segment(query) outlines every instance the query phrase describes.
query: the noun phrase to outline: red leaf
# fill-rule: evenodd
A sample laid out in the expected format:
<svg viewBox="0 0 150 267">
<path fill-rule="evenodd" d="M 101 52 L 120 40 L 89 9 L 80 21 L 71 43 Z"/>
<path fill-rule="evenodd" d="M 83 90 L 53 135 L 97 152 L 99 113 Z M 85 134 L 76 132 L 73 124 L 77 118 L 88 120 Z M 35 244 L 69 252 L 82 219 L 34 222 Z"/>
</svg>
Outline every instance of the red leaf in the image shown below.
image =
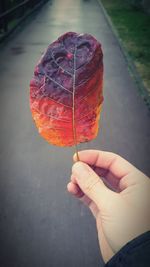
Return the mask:
<svg viewBox="0 0 150 267">
<path fill-rule="evenodd" d="M 103 72 L 103 57 L 100 43 L 95 38 L 88 34 L 79 34 L 72 32 L 67 32 L 56 41 L 50 44 L 37 66 L 35 67 L 34 76 L 30 83 L 30 103 L 32 115 L 40 134 L 50 143 L 59 146 L 71 146 L 82 142 L 89 141 L 95 138 L 98 132 L 98 122 L 101 108 L 101 104 L 103 100 L 102 92 Z"/>
</svg>

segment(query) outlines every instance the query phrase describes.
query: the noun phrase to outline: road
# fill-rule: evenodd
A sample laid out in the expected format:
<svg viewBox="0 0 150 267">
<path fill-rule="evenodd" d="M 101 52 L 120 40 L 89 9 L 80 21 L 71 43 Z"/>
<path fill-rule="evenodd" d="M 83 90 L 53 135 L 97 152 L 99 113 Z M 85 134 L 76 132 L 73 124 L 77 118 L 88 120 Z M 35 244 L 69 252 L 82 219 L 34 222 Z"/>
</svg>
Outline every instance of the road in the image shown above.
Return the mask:
<svg viewBox="0 0 150 267">
<path fill-rule="evenodd" d="M 80 149 L 90 148 L 107 150 L 118 153 L 130 161 L 147 174 L 150 174 L 150 166 L 149 157 L 150 153 L 149 140 L 150 135 L 148 110 L 138 93 L 136 85 L 129 73 L 128 67 L 117 42 L 104 16 L 97 0 L 84 1 L 80 0 L 56 0 L 46 4 L 24 27 L 7 42 L 0 52 L 1 63 L 0 70 L 1 89 L 0 94 L 1 133 L 0 150 L 1 173 L 0 180 L 0 267 L 7 267 L 78 267 L 104 266 L 99 251 L 95 225 L 95 222 L 90 213 L 81 203 L 71 197 L 66 190 L 66 185 L 71 172 L 73 148 L 61 148 L 48 145 L 39 135 L 32 120 L 29 107 L 29 82 L 32 76 L 34 66 L 47 46 L 60 35 L 67 31 L 86 32 L 90 33 L 100 40 L 103 46 L 105 71 L 104 84 L 104 102 L 99 135 L 94 141 L 86 144 L 80 145 Z"/>
</svg>

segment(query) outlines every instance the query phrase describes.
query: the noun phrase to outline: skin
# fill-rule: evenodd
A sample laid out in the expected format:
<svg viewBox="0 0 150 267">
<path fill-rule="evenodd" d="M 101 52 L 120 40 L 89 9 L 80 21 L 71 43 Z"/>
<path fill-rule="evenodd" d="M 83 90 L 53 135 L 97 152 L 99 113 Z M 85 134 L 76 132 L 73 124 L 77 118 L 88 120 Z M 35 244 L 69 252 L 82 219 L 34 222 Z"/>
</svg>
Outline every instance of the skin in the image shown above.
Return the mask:
<svg viewBox="0 0 150 267">
<path fill-rule="evenodd" d="M 87 150 L 79 152 L 80 161 L 77 161 L 75 154 L 74 159 L 75 163 L 72 168 L 71 179 L 67 186 L 68 191 L 73 195 L 78 198 L 89 207 L 96 220 L 100 249 L 105 263 L 122 248 L 125 244 L 146 231 L 150 230 L 150 182 L 149 178 L 127 161 L 115 153 L 93 150 Z"/>
</svg>

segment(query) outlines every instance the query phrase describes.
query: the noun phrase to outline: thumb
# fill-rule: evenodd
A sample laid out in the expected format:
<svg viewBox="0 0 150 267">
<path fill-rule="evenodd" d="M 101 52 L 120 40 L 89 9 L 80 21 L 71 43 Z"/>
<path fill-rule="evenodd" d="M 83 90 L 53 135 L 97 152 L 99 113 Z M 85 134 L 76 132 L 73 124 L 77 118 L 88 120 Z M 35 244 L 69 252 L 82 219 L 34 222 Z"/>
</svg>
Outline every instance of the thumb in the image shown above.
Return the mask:
<svg viewBox="0 0 150 267">
<path fill-rule="evenodd" d="M 80 162 L 78 161 L 73 165 L 72 170 L 73 175 L 76 179 L 76 181 L 79 186 L 84 193 L 85 194 L 93 201 L 94 201 L 97 206 L 101 209 L 104 208 L 110 198 L 112 198 L 114 192 L 107 188 L 101 179 L 86 163 Z"/>
</svg>

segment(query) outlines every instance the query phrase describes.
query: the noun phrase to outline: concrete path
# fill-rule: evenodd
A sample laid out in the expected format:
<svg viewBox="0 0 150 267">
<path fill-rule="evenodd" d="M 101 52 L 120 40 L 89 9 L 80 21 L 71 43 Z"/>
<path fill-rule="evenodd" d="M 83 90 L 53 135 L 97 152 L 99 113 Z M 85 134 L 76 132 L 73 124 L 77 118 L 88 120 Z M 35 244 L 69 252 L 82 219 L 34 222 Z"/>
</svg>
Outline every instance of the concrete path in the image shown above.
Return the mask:
<svg viewBox="0 0 150 267">
<path fill-rule="evenodd" d="M 72 163 L 73 148 L 60 148 L 48 145 L 38 134 L 32 121 L 29 106 L 29 82 L 33 72 L 34 66 L 47 46 L 61 34 L 67 31 L 87 32 L 92 34 L 101 41 L 104 53 L 105 75 L 104 95 L 105 99 L 102 116 L 100 133 L 97 139 L 90 143 L 81 145 L 79 149 L 91 148 L 109 150 L 120 154 L 146 173 L 150 173 L 150 166 L 149 157 L 150 153 L 149 144 L 149 116 L 148 111 L 137 92 L 136 86 L 129 74 L 128 67 L 119 48 L 117 41 L 113 35 L 96 0 L 83 1 L 79 0 L 57 0 L 47 3 L 36 17 L 0 51 L 0 78 L 1 82 L 0 99 L 1 133 L 0 150 L 1 173 L 0 178 L 0 267 L 7 267 L 84 267 L 103 266 L 99 251 L 94 220 L 88 210 L 66 192 L 66 185 L 70 175 Z"/>
</svg>

